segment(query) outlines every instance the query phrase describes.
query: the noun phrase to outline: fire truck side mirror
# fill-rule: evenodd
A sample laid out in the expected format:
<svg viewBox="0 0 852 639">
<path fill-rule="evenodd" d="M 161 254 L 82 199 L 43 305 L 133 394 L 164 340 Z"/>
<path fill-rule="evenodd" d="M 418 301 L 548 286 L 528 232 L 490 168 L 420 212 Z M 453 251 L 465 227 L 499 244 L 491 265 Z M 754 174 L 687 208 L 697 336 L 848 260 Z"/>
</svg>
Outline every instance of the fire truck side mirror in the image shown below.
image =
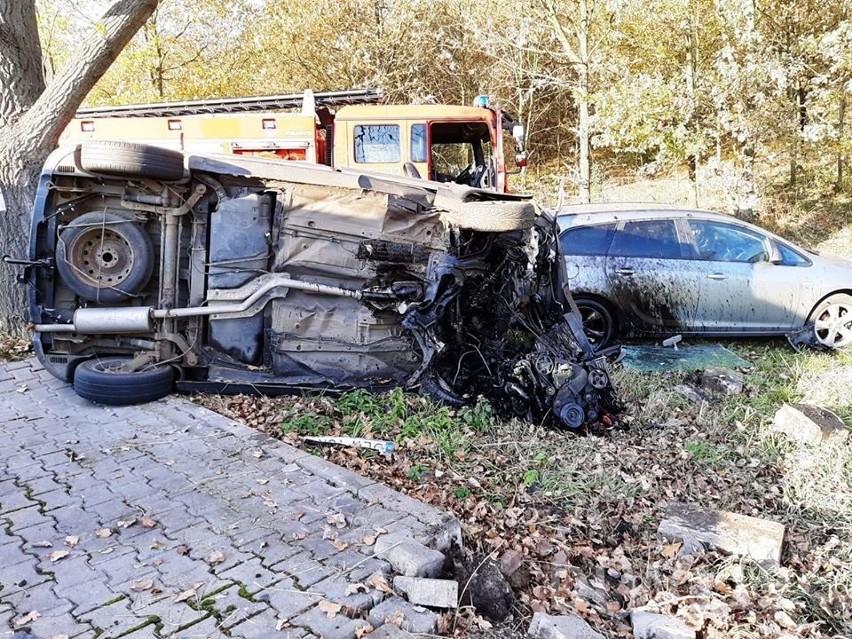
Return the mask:
<svg viewBox="0 0 852 639">
<path fill-rule="evenodd" d="M 521 125 L 516 124 L 512 128 L 512 137 L 514 140 L 516 145 L 516 149 L 519 154 L 525 152 L 525 128 Z"/>
<path fill-rule="evenodd" d="M 520 168 L 523 168 L 527 166 L 527 159 L 526 154 L 522 152 L 517 154 L 515 158 L 516 166 Z"/>
</svg>

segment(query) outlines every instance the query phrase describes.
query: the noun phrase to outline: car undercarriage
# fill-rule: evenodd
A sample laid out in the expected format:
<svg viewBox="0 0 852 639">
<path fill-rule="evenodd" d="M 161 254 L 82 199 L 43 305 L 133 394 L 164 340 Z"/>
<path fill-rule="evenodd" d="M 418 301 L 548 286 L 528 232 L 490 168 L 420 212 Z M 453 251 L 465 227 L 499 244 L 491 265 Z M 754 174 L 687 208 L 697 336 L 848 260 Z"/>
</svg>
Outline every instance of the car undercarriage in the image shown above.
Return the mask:
<svg viewBox="0 0 852 639">
<path fill-rule="evenodd" d="M 502 413 L 576 429 L 589 424 L 611 426 L 618 408 L 603 352 L 595 352 L 584 337 L 577 312 L 563 283 L 553 221 L 525 198 L 414 179 L 257 159 L 190 155 L 136 144 L 91 142 L 55 152 L 44 167 L 33 216 L 30 252 L 24 279 L 29 283 L 36 353 L 51 373 L 73 383 L 80 396 L 104 403 L 131 403 L 163 396 L 172 390 L 279 393 L 405 387 L 458 406 L 483 395 Z"/>
</svg>

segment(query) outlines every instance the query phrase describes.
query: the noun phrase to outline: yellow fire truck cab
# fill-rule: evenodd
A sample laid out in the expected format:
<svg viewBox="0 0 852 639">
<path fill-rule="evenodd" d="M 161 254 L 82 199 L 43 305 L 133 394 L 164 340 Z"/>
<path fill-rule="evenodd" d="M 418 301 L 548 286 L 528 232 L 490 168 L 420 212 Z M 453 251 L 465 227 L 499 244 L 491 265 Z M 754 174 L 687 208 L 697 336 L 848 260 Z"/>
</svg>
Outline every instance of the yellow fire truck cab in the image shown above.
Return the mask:
<svg viewBox="0 0 852 639">
<path fill-rule="evenodd" d="M 384 105 L 377 90 L 355 90 L 278 96 L 103 107 L 81 110 L 63 133 L 59 143 L 76 143 L 89 139 L 138 142 L 199 153 L 233 153 L 364 169 L 440 181 L 449 181 L 502 192 L 507 191 L 507 152 L 511 154 L 517 167 L 526 166 L 523 127 L 505 111 L 491 106 L 485 96 L 477 98 L 476 106 L 428 105 Z"/>
</svg>

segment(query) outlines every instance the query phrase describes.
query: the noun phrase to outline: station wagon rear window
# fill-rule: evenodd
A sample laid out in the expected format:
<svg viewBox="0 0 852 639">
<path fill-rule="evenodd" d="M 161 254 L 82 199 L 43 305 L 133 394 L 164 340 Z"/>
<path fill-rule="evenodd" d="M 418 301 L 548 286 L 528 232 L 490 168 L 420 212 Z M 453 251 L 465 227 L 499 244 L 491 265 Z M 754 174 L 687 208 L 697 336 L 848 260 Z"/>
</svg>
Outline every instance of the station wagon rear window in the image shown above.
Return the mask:
<svg viewBox="0 0 852 639">
<path fill-rule="evenodd" d="M 355 125 L 354 130 L 354 137 L 355 159 L 356 163 L 395 163 L 401 161 L 400 130 L 399 125 L 378 124 L 380 125 Z"/>
</svg>

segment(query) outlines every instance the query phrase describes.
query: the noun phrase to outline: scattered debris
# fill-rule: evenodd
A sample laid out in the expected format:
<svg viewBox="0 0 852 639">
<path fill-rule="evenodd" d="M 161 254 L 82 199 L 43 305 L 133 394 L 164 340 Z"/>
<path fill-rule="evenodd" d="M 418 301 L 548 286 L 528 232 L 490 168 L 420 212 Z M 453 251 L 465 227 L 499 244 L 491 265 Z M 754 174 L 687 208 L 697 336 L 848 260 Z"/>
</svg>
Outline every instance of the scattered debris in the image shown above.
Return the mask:
<svg viewBox="0 0 852 639">
<path fill-rule="evenodd" d="M 785 527 L 779 523 L 724 511 L 709 511 L 681 503 L 673 503 L 667 510 L 667 516 L 661 522 L 658 530 L 660 535 L 668 539 L 682 541 L 681 554 L 688 554 L 705 546 L 715 549 L 723 553 L 748 556 L 767 568 L 779 568 L 784 538 Z"/>
<path fill-rule="evenodd" d="M 64 550 L 58 550 L 50 553 L 48 558 L 50 562 L 56 562 L 70 555 L 70 551 Z"/>
<path fill-rule="evenodd" d="M 72 548 L 78 544 L 80 539 L 79 536 L 66 536 L 64 540 L 64 544 L 69 547 Z"/>
<path fill-rule="evenodd" d="M 410 603 L 437 608 L 456 608 L 458 604 L 458 583 L 453 580 L 422 578 L 398 576 L 393 581 L 394 589 L 405 595 Z"/>
<path fill-rule="evenodd" d="M 673 392 L 683 396 L 693 402 L 698 403 L 708 400 L 708 395 L 703 391 L 688 384 L 681 384 L 672 388 Z"/>
<path fill-rule="evenodd" d="M 726 368 L 709 368 L 703 372 L 701 379 L 701 387 L 713 393 L 729 396 L 738 395 L 742 393 L 744 384 L 744 375 L 737 371 Z"/>
<path fill-rule="evenodd" d="M 596 632 L 579 616 L 571 614 L 557 616 L 536 612 L 533 616 L 527 634 L 535 639 L 604 639 L 603 635 Z"/>
<path fill-rule="evenodd" d="M 802 352 L 808 348 L 820 351 L 826 351 L 833 350 L 825 344 L 820 341 L 817 337 L 814 324 L 810 323 L 797 330 L 789 332 L 786 336 L 789 344 L 796 352 Z"/>
<path fill-rule="evenodd" d="M 438 617 L 436 613 L 410 603 L 399 597 L 391 597 L 372 609 L 369 613 L 367 621 L 374 627 L 390 624 L 396 625 L 404 631 L 417 634 L 431 634 L 436 632 Z"/>
<path fill-rule="evenodd" d="M 95 536 L 102 539 L 110 537 L 113 534 L 111 528 L 101 528 L 95 530 Z"/>
<path fill-rule="evenodd" d="M 394 443 L 390 441 L 342 436 L 305 436 L 301 439 L 308 443 L 325 444 L 329 444 L 373 450 L 386 455 L 391 455 L 394 451 Z"/>
<path fill-rule="evenodd" d="M 223 552 L 217 550 L 210 553 L 208 559 L 208 563 L 214 565 L 225 562 L 225 556 Z"/>
<path fill-rule="evenodd" d="M 17 618 L 13 621 L 13 625 L 18 628 L 25 626 L 37 620 L 42 617 L 41 613 L 35 610 L 28 613 Z"/>
<path fill-rule="evenodd" d="M 141 518 L 140 522 L 143 527 L 148 528 L 152 528 L 157 525 L 157 521 L 151 517 L 146 515 Z"/>
<path fill-rule="evenodd" d="M 653 345 L 630 345 L 622 347 L 623 358 L 621 362 L 625 368 L 643 372 L 686 372 L 714 368 L 727 368 L 732 369 L 749 367 L 750 363 L 738 356 L 727 348 L 717 344 L 696 344 L 686 346 L 682 345 L 676 349 Z"/>
<path fill-rule="evenodd" d="M 437 577 L 441 572 L 445 559 L 444 555 L 438 551 L 431 549 L 408 537 L 401 535 L 385 535 L 378 538 L 374 546 L 374 554 L 388 561 L 398 573 L 405 576 L 416 577 Z"/>
<path fill-rule="evenodd" d="M 679 334 L 674 336 L 673 336 L 662 341 L 662 346 L 667 347 L 671 347 L 675 349 L 673 350 L 678 350 L 678 344 L 682 343 L 683 337 Z"/>
<path fill-rule="evenodd" d="M 681 620 L 674 617 L 639 610 L 631 611 L 631 621 L 635 639 L 695 639 L 697 632 Z"/>
<path fill-rule="evenodd" d="M 131 583 L 130 589 L 136 592 L 143 592 L 149 590 L 153 587 L 153 581 L 150 579 L 145 579 L 137 581 Z"/>
<path fill-rule="evenodd" d="M 825 408 L 809 404 L 784 404 L 775 414 L 772 426 L 773 431 L 785 434 L 792 440 L 802 444 L 816 445 L 824 441 L 844 441 L 849 435 L 849 430 L 844 423 L 837 415 Z"/>
<path fill-rule="evenodd" d="M 511 587 L 501 572 L 498 565 L 490 556 L 480 557 L 471 556 L 454 544 L 450 549 L 454 575 L 461 588 L 459 599 L 460 605 L 472 605 L 478 613 L 496 621 L 502 621 L 510 615 L 514 601 L 514 595 Z"/>
</svg>

